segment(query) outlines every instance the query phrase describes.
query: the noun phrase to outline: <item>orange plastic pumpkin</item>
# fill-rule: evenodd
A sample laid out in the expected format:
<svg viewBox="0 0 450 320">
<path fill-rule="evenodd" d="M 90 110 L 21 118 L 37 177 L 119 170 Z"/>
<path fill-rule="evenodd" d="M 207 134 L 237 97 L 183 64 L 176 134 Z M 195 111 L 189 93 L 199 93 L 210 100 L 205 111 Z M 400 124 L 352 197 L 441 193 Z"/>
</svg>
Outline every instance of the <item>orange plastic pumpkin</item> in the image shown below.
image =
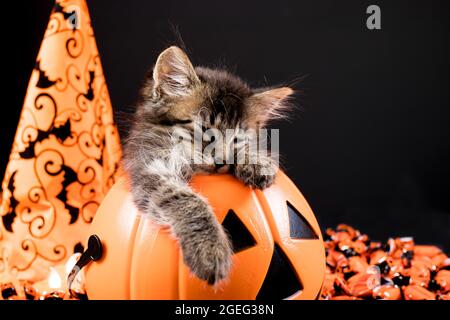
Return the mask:
<svg viewBox="0 0 450 320">
<path fill-rule="evenodd" d="M 195 176 L 191 183 L 192 188 L 208 199 L 218 219 L 229 233 L 234 246 L 233 266 L 229 278 L 217 288 L 212 287 L 194 276 L 183 262 L 181 250 L 167 228 L 162 228 L 140 214 L 132 202 L 125 179 L 119 180 L 104 199 L 93 221 L 90 232 L 99 236 L 103 246 L 103 257 L 85 267 L 86 289 L 89 299 L 318 299 L 323 282 L 325 270 L 325 254 L 321 233 L 313 213 L 302 195 L 285 174 L 279 171 L 275 184 L 264 191 L 253 190 L 229 175 Z"/>
</svg>

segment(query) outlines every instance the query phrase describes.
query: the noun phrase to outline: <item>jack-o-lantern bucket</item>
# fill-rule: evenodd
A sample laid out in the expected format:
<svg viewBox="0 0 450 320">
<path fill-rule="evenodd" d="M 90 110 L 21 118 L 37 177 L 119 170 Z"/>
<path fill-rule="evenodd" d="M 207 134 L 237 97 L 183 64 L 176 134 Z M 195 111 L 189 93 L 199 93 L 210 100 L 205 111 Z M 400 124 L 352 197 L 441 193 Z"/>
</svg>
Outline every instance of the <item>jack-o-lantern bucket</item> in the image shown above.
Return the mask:
<svg viewBox="0 0 450 320">
<path fill-rule="evenodd" d="M 218 219 L 231 237 L 234 249 L 233 265 L 229 278 L 216 287 L 210 286 L 193 275 L 183 261 L 181 250 L 167 228 L 163 228 L 140 214 L 134 205 L 124 179 L 118 181 L 103 201 L 93 221 L 90 232 L 100 237 L 103 247 L 103 256 L 97 261 L 92 262 L 85 267 L 86 289 L 89 299 L 318 299 L 325 274 L 325 253 L 320 229 L 312 211 L 300 192 L 284 173 L 279 172 L 274 185 L 263 191 L 250 189 L 230 175 L 195 176 L 191 183 L 192 188 L 208 199 Z"/>
</svg>

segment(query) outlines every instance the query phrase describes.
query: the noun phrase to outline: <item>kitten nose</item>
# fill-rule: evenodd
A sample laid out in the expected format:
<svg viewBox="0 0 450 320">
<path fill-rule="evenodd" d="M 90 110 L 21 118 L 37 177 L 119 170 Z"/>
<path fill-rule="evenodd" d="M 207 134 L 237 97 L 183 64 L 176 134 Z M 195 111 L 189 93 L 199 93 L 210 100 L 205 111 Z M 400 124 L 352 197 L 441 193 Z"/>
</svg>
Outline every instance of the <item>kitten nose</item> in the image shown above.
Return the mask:
<svg viewBox="0 0 450 320">
<path fill-rule="evenodd" d="M 215 158 L 214 156 L 214 161 L 216 170 L 218 170 L 224 167 L 225 165 L 226 167 L 226 162 L 225 160 L 221 158 L 216 156 Z"/>
<path fill-rule="evenodd" d="M 225 166 L 225 163 L 215 163 L 215 168 L 218 169 L 223 168 L 221 167 Z"/>
<path fill-rule="evenodd" d="M 219 164 L 221 163 L 217 163 L 216 162 L 215 167 L 216 172 L 220 173 L 224 173 L 228 172 L 229 168 L 229 166 L 225 163 Z"/>
</svg>

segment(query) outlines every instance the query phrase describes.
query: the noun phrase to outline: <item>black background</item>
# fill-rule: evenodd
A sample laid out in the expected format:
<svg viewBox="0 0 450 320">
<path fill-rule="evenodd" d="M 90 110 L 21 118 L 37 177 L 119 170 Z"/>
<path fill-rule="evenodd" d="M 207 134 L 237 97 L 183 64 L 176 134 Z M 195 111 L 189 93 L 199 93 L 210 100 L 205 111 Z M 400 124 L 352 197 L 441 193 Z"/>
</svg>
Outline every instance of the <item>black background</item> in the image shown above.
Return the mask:
<svg viewBox="0 0 450 320">
<path fill-rule="evenodd" d="M 255 86 L 289 83 L 300 77 L 307 76 L 295 86 L 303 91 L 296 99 L 298 107 L 289 122 L 274 123 L 273 127 L 280 129 L 281 150 L 285 169 L 307 198 L 323 228 L 343 222 L 351 224 L 376 239 L 383 240 L 390 236 L 414 236 L 417 242 L 439 244 L 450 251 L 450 141 L 448 20 L 450 11 L 447 1 L 335 1 L 329 0 L 237 1 L 127 1 L 95 0 L 88 3 L 110 93 L 122 134 L 126 132 L 127 113 L 132 111 L 137 92 L 146 69 L 153 64 L 159 52 L 170 44 L 179 43 L 178 30 L 194 63 L 212 66 L 227 66 Z M 0 118 L 0 176 L 3 174 L 29 79 L 52 6 L 52 0 L 2 2 L 2 71 L 3 85 L 2 114 Z M 366 7 L 371 4 L 380 5 L 382 13 L 382 30 L 371 31 L 366 28 Z"/>
</svg>

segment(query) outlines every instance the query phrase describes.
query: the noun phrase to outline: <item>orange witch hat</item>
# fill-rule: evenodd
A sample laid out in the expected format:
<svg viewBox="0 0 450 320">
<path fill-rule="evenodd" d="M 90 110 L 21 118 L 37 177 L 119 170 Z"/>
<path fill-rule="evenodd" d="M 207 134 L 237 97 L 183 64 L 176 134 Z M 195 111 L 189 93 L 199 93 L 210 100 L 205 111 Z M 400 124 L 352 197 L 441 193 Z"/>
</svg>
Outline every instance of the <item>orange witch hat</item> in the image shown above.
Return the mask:
<svg viewBox="0 0 450 320">
<path fill-rule="evenodd" d="M 3 197 L 0 209 L 0 283 L 10 278 L 36 281 L 46 278 L 49 266 L 60 264 L 76 251 L 82 250 L 82 243 L 87 235 L 88 228 L 104 196 L 112 185 L 118 172 L 121 150 L 118 132 L 113 119 L 113 112 L 85 0 L 57 0 L 52 12 L 29 84 L 8 164 L 2 185 Z"/>
</svg>

